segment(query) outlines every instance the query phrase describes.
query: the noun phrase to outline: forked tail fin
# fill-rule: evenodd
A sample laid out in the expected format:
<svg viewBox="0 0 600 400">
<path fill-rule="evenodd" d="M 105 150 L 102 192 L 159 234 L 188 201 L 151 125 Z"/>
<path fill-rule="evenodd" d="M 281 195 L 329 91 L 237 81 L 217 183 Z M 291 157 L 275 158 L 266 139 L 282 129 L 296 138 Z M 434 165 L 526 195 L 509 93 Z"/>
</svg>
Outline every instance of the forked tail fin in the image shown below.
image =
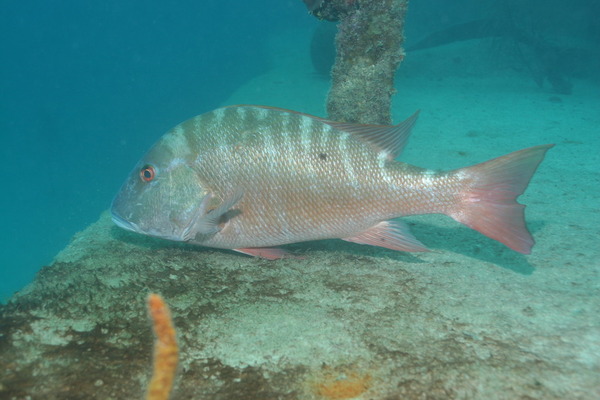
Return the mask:
<svg viewBox="0 0 600 400">
<path fill-rule="evenodd" d="M 519 204 L 516 200 L 525 190 L 547 150 L 555 145 L 549 144 L 525 149 L 476 165 L 455 171 L 464 174 L 464 180 L 468 183 L 460 203 L 448 213 L 452 218 L 481 233 L 504 244 L 515 251 L 525 254 L 530 254 L 534 241 L 526 226 L 524 218 L 524 205 Z"/>
</svg>

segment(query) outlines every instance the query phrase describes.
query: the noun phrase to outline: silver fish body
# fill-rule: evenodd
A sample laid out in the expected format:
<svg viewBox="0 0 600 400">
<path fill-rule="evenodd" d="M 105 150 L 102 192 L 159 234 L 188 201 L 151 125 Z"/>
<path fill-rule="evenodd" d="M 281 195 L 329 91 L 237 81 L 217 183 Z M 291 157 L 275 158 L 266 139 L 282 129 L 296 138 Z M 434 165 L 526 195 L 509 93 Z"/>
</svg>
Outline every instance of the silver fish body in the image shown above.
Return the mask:
<svg viewBox="0 0 600 400">
<path fill-rule="evenodd" d="M 425 251 L 425 246 L 412 236 L 405 225 L 392 219 L 407 215 L 437 213 L 445 214 L 523 253 L 530 252 L 533 241 L 525 226 L 522 207 L 515 199 L 522 193 L 550 145 L 533 147 L 472 167 L 446 172 L 431 171 L 393 160 L 401 151 L 416 120 L 416 114 L 397 126 L 355 125 L 335 122 L 296 112 L 260 106 L 236 106 L 218 109 L 193 118 L 177 126 L 165 134 L 136 166 L 113 201 L 112 210 L 113 220 L 121 227 L 148 235 L 212 247 L 231 249 L 268 258 L 279 258 L 284 254 L 271 247 L 288 243 L 330 238 L 337 238 L 404 251 Z"/>
</svg>

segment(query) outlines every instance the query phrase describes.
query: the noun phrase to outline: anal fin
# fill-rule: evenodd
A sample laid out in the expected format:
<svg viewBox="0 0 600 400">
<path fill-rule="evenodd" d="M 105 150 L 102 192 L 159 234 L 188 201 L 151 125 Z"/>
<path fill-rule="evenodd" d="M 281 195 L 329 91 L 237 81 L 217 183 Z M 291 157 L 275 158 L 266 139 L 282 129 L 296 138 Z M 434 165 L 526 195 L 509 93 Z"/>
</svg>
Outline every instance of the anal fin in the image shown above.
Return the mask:
<svg viewBox="0 0 600 400">
<path fill-rule="evenodd" d="M 400 221 L 383 221 L 359 234 L 348 238 L 343 238 L 343 240 L 356 243 L 382 247 L 398 251 L 413 252 L 423 252 L 428 250 L 422 243 L 413 236 L 406 224 Z"/>
<path fill-rule="evenodd" d="M 276 248 L 238 248 L 233 250 L 245 254 L 270 260 L 275 260 L 290 256 L 290 253 L 282 249 Z"/>
</svg>

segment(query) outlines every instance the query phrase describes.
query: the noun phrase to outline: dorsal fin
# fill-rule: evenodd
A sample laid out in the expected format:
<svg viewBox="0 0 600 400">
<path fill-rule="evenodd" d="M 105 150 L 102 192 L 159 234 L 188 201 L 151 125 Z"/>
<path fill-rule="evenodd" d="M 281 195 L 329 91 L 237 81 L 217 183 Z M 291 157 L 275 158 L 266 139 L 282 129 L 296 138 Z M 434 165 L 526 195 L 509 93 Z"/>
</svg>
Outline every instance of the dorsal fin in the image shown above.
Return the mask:
<svg viewBox="0 0 600 400">
<path fill-rule="evenodd" d="M 350 133 L 359 137 L 373 146 L 379 151 L 387 153 L 388 159 L 392 160 L 399 156 L 408 140 L 412 129 L 416 122 L 420 111 L 416 111 L 414 114 L 399 124 L 390 126 L 384 125 L 374 125 L 337 122 L 321 119 L 321 121 L 337 129 Z"/>
<path fill-rule="evenodd" d="M 301 112 L 269 106 L 240 104 L 227 107 L 247 107 L 260 108 L 282 112 L 296 114 L 315 119 L 336 129 L 355 135 L 371 145 L 378 151 L 386 153 L 389 160 L 393 160 L 400 155 L 417 120 L 420 110 L 417 111 L 404 121 L 396 125 L 391 125 L 359 124 L 333 121 Z"/>
</svg>

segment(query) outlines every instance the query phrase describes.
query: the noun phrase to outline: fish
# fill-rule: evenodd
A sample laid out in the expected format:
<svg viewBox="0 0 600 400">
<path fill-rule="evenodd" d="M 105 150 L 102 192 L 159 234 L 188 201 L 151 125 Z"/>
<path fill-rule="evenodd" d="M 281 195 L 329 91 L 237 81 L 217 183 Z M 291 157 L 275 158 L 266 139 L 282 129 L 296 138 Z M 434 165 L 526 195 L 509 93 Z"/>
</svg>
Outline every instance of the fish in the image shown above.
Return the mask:
<svg viewBox="0 0 600 400">
<path fill-rule="evenodd" d="M 515 201 L 525 190 L 551 144 L 539 145 L 521 150 L 469 167 L 446 171 L 432 170 L 397 161 L 417 120 L 419 111 L 397 125 L 368 125 L 333 121 L 302 113 L 268 106 L 239 105 L 220 108 L 194 117 L 174 127 L 161 137 L 133 169 L 112 202 L 111 211 L 113 222 L 123 229 L 159 238 L 209 247 L 234 250 L 246 254 L 273 260 L 290 255 L 277 246 L 292 243 L 333 238 L 400 251 L 421 252 L 429 250 L 410 231 L 400 217 L 423 214 L 444 214 L 520 253 L 530 254 L 534 241 L 526 226 L 523 205 Z"/>
</svg>

